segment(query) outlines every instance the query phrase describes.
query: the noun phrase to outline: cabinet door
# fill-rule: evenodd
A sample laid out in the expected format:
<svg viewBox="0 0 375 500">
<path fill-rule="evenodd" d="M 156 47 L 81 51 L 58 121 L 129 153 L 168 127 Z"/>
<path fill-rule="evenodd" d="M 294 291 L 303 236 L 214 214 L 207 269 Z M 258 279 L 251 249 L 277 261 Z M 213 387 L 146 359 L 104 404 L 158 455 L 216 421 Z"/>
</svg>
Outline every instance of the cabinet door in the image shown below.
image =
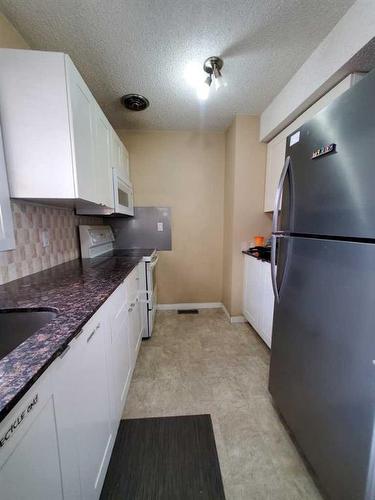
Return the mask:
<svg viewBox="0 0 375 500">
<path fill-rule="evenodd" d="M 76 427 L 79 411 L 79 407 L 82 403 L 77 390 L 77 382 L 81 378 L 80 370 L 83 344 L 79 337 L 72 340 L 67 350 L 58 358 L 54 362 L 50 370 L 54 369 L 54 396 L 58 437 L 60 445 L 60 455 L 64 498 L 71 500 L 79 500 L 81 496 L 79 469 L 79 458 L 77 442 L 77 431 Z"/>
<path fill-rule="evenodd" d="M 112 150 L 111 159 L 111 166 L 116 168 L 117 172 L 121 179 L 128 183 L 129 179 L 129 162 L 128 153 L 125 147 L 120 139 L 114 131 L 112 131 L 111 140 L 111 152 Z"/>
<path fill-rule="evenodd" d="M 101 111 L 99 107 L 97 107 L 95 115 L 95 166 L 96 178 L 97 196 L 99 203 L 113 209 L 114 206 L 112 179 L 112 172 L 110 162 L 110 151 L 111 127 L 103 113 Z"/>
<path fill-rule="evenodd" d="M 273 315 L 274 305 L 274 298 L 272 286 L 270 264 L 262 261 L 263 288 L 262 299 L 262 321 L 261 328 L 259 332 L 267 346 L 271 348 L 272 338 Z"/>
<path fill-rule="evenodd" d="M 68 88 L 70 103 L 70 119 L 72 127 L 72 140 L 75 166 L 76 188 L 76 197 L 88 201 L 99 203 L 96 191 L 94 156 L 94 119 L 93 115 L 95 102 L 90 92 L 85 83 L 71 62 L 67 59 L 68 81 Z"/>
<path fill-rule="evenodd" d="M 138 276 L 137 277 L 137 294 L 139 301 L 140 314 L 141 328 L 141 337 L 146 337 L 147 319 L 147 298 L 145 290 L 146 290 L 145 264 L 144 262 L 140 262 L 137 267 Z"/>
<path fill-rule="evenodd" d="M 79 448 L 80 474 L 81 478 L 83 499 L 92 500 L 99 498 L 110 456 L 113 437 L 110 415 L 109 390 L 106 357 L 107 353 L 106 338 L 110 334 L 106 329 L 105 316 L 101 308 L 85 327 L 81 337 L 83 345 L 80 361 L 79 379 L 75 383 L 79 385 L 78 400 L 77 432 Z"/>
<path fill-rule="evenodd" d="M 245 256 L 245 269 L 244 292 L 244 299 L 243 297 L 244 308 L 243 312 L 246 318 L 257 332 L 261 326 L 261 313 L 262 301 L 261 296 L 263 285 L 262 275 L 261 273 L 262 269 L 259 261 L 251 256 Z"/>
<path fill-rule="evenodd" d="M 111 394 L 112 394 L 113 422 L 113 427 L 116 428 L 121 417 L 125 402 L 130 381 L 131 367 L 129 337 L 129 323 L 126 299 L 126 293 L 125 286 L 122 284 L 108 300 L 110 308 L 111 339 L 110 352 L 112 381 Z"/>
<path fill-rule="evenodd" d="M 58 439 L 56 427 L 54 403 L 51 386 L 46 372 L 43 383 L 40 379 L 1 424 L 0 433 L 2 444 L 0 451 L 0 496 L 2 500 L 58 500 L 63 498 L 63 491 L 59 459 Z"/>
<path fill-rule="evenodd" d="M 268 144 L 267 149 L 266 177 L 265 190 L 265 196 L 264 211 L 273 211 L 277 186 L 278 184 L 285 159 L 286 141 L 287 136 L 283 133 L 281 133 L 273 140 Z"/>
<path fill-rule="evenodd" d="M 123 174 L 125 176 L 125 180 L 130 181 L 129 156 L 128 152 L 126 148 L 123 144 L 121 141 L 121 143 L 121 168 L 122 176 Z"/>
<path fill-rule="evenodd" d="M 142 338 L 141 333 L 141 329 L 140 306 L 139 301 L 135 301 L 130 304 L 128 309 L 129 327 L 129 333 L 131 353 L 131 363 L 132 369 L 134 368 L 136 361 L 140 344 Z"/>
<path fill-rule="evenodd" d="M 3 146 L 1 132 L 0 128 L 0 251 L 7 250 L 15 248 L 15 244 L 12 215 L 9 195 L 7 175 L 3 150 Z"/>
</svg>

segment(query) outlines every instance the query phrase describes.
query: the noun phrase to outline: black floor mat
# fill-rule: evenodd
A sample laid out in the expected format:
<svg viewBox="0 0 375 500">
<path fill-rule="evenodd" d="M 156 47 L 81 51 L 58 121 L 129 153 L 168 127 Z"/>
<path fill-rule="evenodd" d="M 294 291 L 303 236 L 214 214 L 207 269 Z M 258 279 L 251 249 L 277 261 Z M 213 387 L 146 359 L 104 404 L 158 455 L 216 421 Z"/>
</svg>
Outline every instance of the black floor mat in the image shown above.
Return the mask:
<svg viewBox="0 0 375 500">
<path fill-rule="evenodd" d="M 212 500 L 225 500 L 224 491 L 210 414 L 189 416 L 122 420 L 120 425 L 100 500 Z"/>
</svg>

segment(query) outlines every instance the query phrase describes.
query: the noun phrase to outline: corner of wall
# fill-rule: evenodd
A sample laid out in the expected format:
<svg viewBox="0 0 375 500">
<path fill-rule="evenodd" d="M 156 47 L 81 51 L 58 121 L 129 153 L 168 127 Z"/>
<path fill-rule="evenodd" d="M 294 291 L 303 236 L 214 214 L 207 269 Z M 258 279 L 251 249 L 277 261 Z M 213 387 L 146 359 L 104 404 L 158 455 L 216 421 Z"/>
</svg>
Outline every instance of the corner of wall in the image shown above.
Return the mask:
<svg viewBox="0 0 375 500">
<path fill-rule="evenodd" d="M 30 46 L 23 37 L 16 29 L 6 17 L 0 12 L 0 48 L 30 49 Z"/>
</svg>

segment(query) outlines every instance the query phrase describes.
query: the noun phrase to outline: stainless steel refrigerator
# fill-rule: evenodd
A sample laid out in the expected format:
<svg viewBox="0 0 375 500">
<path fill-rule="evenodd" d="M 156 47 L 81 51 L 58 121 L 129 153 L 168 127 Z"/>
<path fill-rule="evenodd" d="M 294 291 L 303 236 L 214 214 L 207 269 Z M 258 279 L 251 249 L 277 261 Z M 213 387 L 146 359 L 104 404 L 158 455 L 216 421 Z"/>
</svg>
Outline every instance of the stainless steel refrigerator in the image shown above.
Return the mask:
<svg viewBox="0 0 375 500">
<path fill-rule="evenodd" d="M 323 492 L 332 500 L 375 500 L 375 445 L 374 432 L 375 388 L 375 71 L 372 72 L 287 138 L 286 159 L 277 194 L 276 207 L 281 203 L 281 211 L 274 210 L 272 264 L 275 305 L 269 388 L 275 403 L 303 453 L 315 472 Z"/>
</svg>

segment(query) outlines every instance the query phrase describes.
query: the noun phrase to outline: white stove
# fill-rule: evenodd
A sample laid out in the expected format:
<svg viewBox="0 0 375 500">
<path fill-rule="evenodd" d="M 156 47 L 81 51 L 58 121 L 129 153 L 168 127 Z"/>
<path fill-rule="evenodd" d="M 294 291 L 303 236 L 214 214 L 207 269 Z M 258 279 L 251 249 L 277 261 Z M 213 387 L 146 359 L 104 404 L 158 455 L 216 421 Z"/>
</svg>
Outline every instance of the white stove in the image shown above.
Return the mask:
<svg viewBox="0 0 375 500">
<path fill-rule="evenodd" d="M 142 312 L 146 326 L 144 338 L 151 338 L 157 306 L 157 290 L 156 267 L 158 260 L 158 252 L 154 249 L 114 249 L 115 238 L 111 227 L 107 225 L 80 225 L 79 227 L 81 250 L 81 255 L 83 259 L 93 259 L 94 263 L 99 258 L 112 257 L 137 258 L 141 258 L 144 264 L 144 269 L 139 278 L 143 281 L 140 284 L 140 302 L 145 305 Z"/>
</svg>

